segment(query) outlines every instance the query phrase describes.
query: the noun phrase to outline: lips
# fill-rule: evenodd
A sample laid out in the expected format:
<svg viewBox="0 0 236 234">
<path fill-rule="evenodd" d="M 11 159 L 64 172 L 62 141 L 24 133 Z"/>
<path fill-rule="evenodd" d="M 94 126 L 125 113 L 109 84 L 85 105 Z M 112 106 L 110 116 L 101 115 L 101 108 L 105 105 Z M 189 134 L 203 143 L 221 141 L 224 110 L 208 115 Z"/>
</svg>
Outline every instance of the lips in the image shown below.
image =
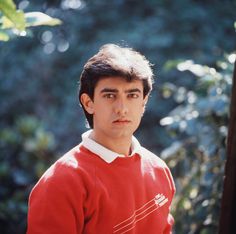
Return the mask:
<svg viewBox="0 0 236 234">
<path fill-rule="evenodd" d="M 124 119 L 118 119 L 114 121 L 113 122 L 113 123 L 118 124 L 127 124 L 131 122 L 130 120 Z"/>
</svg>

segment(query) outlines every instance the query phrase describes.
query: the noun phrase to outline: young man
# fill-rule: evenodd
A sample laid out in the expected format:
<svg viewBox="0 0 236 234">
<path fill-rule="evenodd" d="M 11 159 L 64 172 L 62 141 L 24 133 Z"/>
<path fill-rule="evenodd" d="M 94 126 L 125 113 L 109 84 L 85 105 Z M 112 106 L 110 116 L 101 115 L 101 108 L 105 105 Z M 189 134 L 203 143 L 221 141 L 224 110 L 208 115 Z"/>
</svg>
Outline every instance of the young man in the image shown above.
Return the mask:
<svg viewBox="0 0 236 234">
<path fill-rule="evenodd" d="M 132 234 L 167 234 L 171 233 L 173 219 L 170 213 L 170 207 L 175 191 L 173 180 L 169 169 L 162 160 L 141 146 L 133 134 L 139 125 L 152 87 L 152 72 L 149 62 L 140 54 L 129 48 L 124 48 L 109 44 L 102 47 L 98 53 L 88 60 L 81 75 L 80 82 L 79 98 L 91 130 L 82 134 L 82 143 L 72 149 L 47 170 L 32 191 L 30 196 L 28 218 L 28 234 L 109 234 L 114 233 L 119 234 L 123 233 Z"/>
</svg>

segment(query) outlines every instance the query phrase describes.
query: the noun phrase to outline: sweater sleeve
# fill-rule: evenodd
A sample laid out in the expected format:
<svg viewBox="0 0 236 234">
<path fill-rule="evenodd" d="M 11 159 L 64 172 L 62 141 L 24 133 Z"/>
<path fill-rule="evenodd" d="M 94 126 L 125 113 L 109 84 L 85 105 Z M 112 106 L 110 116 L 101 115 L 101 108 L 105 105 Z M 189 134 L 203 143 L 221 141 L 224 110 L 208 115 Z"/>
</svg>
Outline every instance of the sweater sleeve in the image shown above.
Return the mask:
<svg viewBox="0 0 236 234">
<path fill-rule="evenodd" d="M 169 183 L 171 194 L 172 192 L 172 200 L 175 194 L 176 190 L 173 178 L 169 169 L 169 168 L 166 167 L 165 170 L 166 175 Z M 169 210 L 169 212 L 167 219 L 167 224 L 163 234 L 172 234 L 172 228 L 174 224 L 174 219 L 170 212 Z M 170 211 L 171 209 L 171 207 L 169 207 L 169 209 Z"/>
<path fill-rule="evenodd" d="M 168 186 L 166 187 L 169 192 L 169 197 L 171 202 L 172 202 L 173 199 L 176 191 L 175 184 L 171 173 L 170 170 L 165 162 L 157 156 L 148 150 L 144 148 L 142 148 L 143 152 L 144 155 L 148 155 L 149 160 L 151 160 L 153 167 L 158 169 L 159 171 L 161 167 L 161 169 L 164 174 L 164 182 L 163 186 Z M 172 228 L 174 224 L 174 219 L 170 212 L 171 212 L 171 205 L 172 204 L 170 203 L 168 216 L 167 214 L 166 219 L 166 225 L 164 229 L 163 234 L 172 234 Z"/>
<path fill-rule="evenodd" d="M 33 189 L 30 195 L 29 202 L 27 234 L 78 234 L 83 232 L 84 218 L 84 210 L 83 208 L 85 196 L 85 190 L 82 182 L 77 173 L 72 169 L 62 165 L 57 166 L 53 165 L 43 176 Z"/>
<path fill-rule="evenodd" d="M 172 234 L 172 229 L 174 222 L 174 221 L 173 217 L 170 213 L 167 218 L 167 224 L 165 229 L 163 233 L 164 234 Z"/>
</svg>

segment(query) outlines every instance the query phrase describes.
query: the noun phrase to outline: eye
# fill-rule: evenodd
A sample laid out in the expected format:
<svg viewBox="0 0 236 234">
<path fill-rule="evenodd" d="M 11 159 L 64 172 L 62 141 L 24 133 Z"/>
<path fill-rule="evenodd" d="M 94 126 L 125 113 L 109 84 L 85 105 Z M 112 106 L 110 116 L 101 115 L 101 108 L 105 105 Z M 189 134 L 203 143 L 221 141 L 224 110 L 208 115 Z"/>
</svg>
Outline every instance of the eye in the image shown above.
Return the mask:
<svg viewBox="0 0 236 234">
<path fill-rule="evenodd" d="M 139 98 L 139 94 L 137 93 L 129 93 L 128 96 L 128 98 L 135 99 Z"/>
<path fill-rule="evenodd" d="M 115 94 L 111 93 L 106 93 L 108 94 L 104 94 L 103 97 L 109 99 L 114 99 L 115 98 Z"/>
</svg>

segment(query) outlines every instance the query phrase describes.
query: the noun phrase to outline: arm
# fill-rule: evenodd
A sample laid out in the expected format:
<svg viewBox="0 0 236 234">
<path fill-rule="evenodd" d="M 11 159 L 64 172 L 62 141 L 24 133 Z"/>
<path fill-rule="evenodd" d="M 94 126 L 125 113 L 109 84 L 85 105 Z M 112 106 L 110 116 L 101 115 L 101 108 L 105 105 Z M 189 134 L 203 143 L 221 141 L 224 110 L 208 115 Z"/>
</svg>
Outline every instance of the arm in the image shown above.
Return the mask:
<svg viewBox="0 0 236 234">
<path fill-rule="evenodd" d="M 174 219 L 172 215 L 169 213 L 167 219 L 167 224 L 165 229 L 163 233 L 164 234 L 172 234 L 172 228 L 174 223 Z"/>
<path fill-rule="evenodd" d="M 172 201 L 176 190 L 173 178 L 169 169 L 167 168 L 166 167 L 165 171 L 168 181 L 168 183 L 167 187 L 169 185 L 171 193 L 172 193 Z M 174 224 L 174 219 L 169 210 L 169 213 L 167 219 L 167 224 L 163 234 L 171 234 L 172 232 L 172 228 Z M 169 209 L 170 210 L 170 206 Z"/>
<path fill-rule="evenodd" d="M 78 234 L 83 232 L 84 218 L 83 206 L 85 194 L 85 190 L 78 176 L 73 174 L 70 169 L 67 168 L 52 166 L 40 180 L 31 192 L 29 200 L 28 225 L 27 234 Z"/>
</svg>

